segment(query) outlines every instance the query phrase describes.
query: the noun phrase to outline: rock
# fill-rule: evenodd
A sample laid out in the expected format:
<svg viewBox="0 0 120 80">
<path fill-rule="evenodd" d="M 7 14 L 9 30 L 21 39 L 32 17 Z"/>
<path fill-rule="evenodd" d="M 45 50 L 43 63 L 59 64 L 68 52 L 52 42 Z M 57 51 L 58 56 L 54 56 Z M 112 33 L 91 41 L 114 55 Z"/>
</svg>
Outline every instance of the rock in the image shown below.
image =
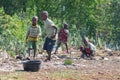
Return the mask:
<svg viewBox="0 0 120 80">
<path fill-rule="evenodd" d="M 18 56 L 17 54 L 16 59 L 22 60 L 23 59 L 23 55 L 21 54 L 19 55 Z"/>
<path fill-rule="evenodd" d="M 53 55 L 52 58 L 53 59 L 57 60 L 61 58 L 57 57 L 59 56 Z"/>
<path fill-rule="evenodd" d="M 105 51 L 110 52 L 112 52 L 112 50 L 108 48 L 105 48 Z"/>
<path fill-rule="evenodd" d="M 67 55 L 59 55 L 58 57 L 62 59 L 67 57 Z"/>
<path fill-rule="evenodd" d="M 76 52 L 72 52 L 74 51 L 70 52 L 72 54 L 76 54 Z"/>
<path fill-rule="evenodd" d="M 103 60 L 110 60 L 106 57 L 102 57 Z"/>
<path fill-rule="evenodd" d="M 95 60 L 100 60 L 102 58 L 100 56 L 96 56 L 92 58 Z"/>
<path fill-rule="evenodd" d="M 102 72 L 97 72 L 99 73 L 97 74 L 104 75 L 104 73 Z"/>
</svg>

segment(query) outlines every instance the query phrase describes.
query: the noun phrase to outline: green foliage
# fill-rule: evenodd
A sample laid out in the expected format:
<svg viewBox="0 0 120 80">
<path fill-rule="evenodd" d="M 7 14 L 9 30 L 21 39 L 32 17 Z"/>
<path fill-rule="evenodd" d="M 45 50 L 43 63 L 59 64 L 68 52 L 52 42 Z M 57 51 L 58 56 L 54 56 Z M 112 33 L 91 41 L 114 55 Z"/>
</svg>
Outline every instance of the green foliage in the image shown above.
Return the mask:
<svg viewBox="0 0 120 80">
<path fill-rule="evenodd" d="M 24 24 L 28 23 L 26 21 L 26 19 L 24 22 L 26 22 L 26 23 L 23 23 L 23 21 L 22 19 L 21 21 L 17 15 L 15 15 L 12 17 L 8 15 L 1 15 L 0 18 L 1 18 L 0 20 L 1 24 L 0 29 L 0 35 L 1 33 L 0 38 L 0 49 L 7 50 L 9 52 L 10 52 L 11 55 L 14 56 L 17 54 L 24 54 L 26 50 L 25 43 L 25 38 L 27 27 L 25 26 L 28 26 Z"/>
<path fill-rule="evenodd" d="M 72 60 L 70 59 L 66 59 L 64 62 L 65 65 L 71 65 L 72 64 Z"/>
<path fill-rule="evenodd" d="M 0 0 L 1 3 L 0 4 L 3 8 L 5 13 L 12 16 L 16 13 L 22 12 L 26 12 L 26 6 L 27 0 Z"/>
<path fill-rule="evenodd" d="M 9 55 L 13 58 L 17 57 L 16 56 L 15 54 L 17 54 L 13 51 L 8 51 Z"/>
<path fill-rule="evenodd" d="M 19 42 L 24 45 L 25 32 L 26 32 L 28 24 L 30 23 L 30 20 L 29 19 L 34 15 L 38 15 L 39 17 L 39 13 L 43 10 L 47 10 L 49 12 L 49 16 L 55 23 L 59 28 L 62 27 L 63 22 L 67 22 L 69 24 L 70 36 L 69 41 L 69 45 L 72 46 L 79 47 L 82 43 L 82 36 L 86 35 L 87 36 L 99 47 L 103 46 L 109 43 L 111 47 L 112 45 L 117 46 L 119 49 L 120 39 L 120 34 L 119 36 L 120 30 L 120 7 L 120 0 L 0 0 L 1 1 L 0 6 L 1 7 L 0 12 L 1 13 L 0 18 L 0 25 L 1 23 L 0 30 L 0 37 L 1 37 L 0 41 L 4 41 L 6 43 L 0 43 L 0 45 L 6 45 L 10 44 L 9 41 L 13 43 L 13 45 L 12 44 L 7 48 L 5 49 L 13 48 L 10 46 L 17 45 L 18 43 Z M 39 20 L 40 27 L 41 26 L 43 26 L 43 21 Z M 44 29 L 41 30 L 44 32 Z M 9 15 L 4 15 L 7 14 Z M 7 16 L 10 15 L 12 16 Z M 16 38 L 13 37 L 15 36 Z"/>
</svg>

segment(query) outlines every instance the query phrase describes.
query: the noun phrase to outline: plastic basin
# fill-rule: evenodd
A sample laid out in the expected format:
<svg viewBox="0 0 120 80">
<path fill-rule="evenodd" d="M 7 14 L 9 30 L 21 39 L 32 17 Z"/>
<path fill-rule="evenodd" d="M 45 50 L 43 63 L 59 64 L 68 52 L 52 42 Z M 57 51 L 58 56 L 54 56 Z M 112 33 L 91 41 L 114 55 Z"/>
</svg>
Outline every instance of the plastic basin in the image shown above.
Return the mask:
<svg viewBox="0 0 120 80">
<path fill-rule="evenodd" d="M 39 71 L 41 63 L 41 61 L 39 60 L 27 60 L 23 62 L 23 65 L 24 71 L 30 71 L 34 72 Z"/>
</svg>

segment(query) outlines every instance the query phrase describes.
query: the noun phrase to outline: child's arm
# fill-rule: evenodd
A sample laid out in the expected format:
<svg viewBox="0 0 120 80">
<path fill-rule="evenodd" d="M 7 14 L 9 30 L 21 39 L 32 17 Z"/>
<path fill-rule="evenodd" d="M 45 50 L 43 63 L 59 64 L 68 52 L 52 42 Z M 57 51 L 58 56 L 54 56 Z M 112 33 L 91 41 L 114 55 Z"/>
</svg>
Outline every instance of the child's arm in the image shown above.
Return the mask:
<svg viewBox="0 0 120 80">
<path fill-rule="evenodd" d="M 56 26 L 52 26 L 55 30 L 55 34 L 51 36 L 51 38 L 55 38 L 55 37 L 57 33 L 57 27 Z"/>
<path fill-rule="evenodd" d="M 69 36 L 69 30 L 64 30 L 65 33 L 63 35 L 67 37 Z"/>
<path fill-rule="evenodd" d="M 65 36 L 69 37 L 69 30 L 67 30 L 67 35 Z"/>
<path fill-rule="evenodd" d="M 30 31 L 30 30 L 29 28 L 26 34 L 26 43 L 28 38 L 29 37 Z"/>
<path fill-rule="evenodd" d="M 83 51 L 84 47 L 82 46 L 80 46 L 80 51 Z"/>
<path fill-rule="evenodd" d="M 41 28 L 42 27 L 38 26 L 38 33 L 37 37 L 40 37 L 41 35 Z"/>
</svg>

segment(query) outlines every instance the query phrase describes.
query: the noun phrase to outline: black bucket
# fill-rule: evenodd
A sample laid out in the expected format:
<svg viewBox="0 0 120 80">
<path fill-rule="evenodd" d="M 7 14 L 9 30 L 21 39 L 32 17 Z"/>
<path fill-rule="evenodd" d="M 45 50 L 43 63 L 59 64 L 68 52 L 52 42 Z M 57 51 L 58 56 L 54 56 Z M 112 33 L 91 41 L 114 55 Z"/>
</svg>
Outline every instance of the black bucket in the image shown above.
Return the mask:
<svg viewBox="0 0 120 80">
<path fill-rule="evenodd" d="M 41 61 L 39 60 L 27 60 L 23 62 L 23 66 L 25 71 L 30 71 L 34 72 L 39 71 L 41 63 Z"/>
</svg>

